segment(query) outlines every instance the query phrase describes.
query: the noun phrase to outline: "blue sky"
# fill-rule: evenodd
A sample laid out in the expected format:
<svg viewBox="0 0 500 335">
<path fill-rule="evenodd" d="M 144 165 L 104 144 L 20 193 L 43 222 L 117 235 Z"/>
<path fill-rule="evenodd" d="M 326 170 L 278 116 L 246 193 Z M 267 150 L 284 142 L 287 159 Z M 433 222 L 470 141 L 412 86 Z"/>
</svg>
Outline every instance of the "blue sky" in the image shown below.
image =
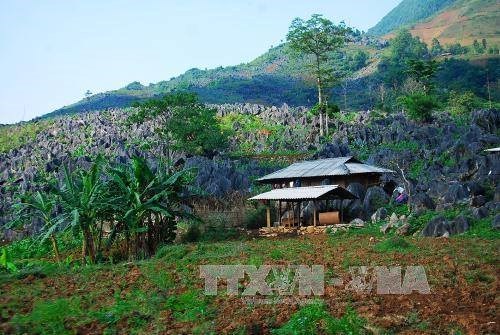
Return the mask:
<svg viewBox="0 0 500 335">
<path fill-rule="evenodd" d="M 133 81 L 139 81 L 144 84 L 168 79 L 194 67 L 203 69 L 237 64 L 250 61 L 266 51 L 270 46 L 279 44 L 285 36 L 292 19 L 296 17 L 308 18 L 312 14 L 319 12 L 335 22 L 343 20 L 349 25 L 366 31 L 398 4 L 401 0 L 361 0 L 357 1 L 333 0 L 169 0 L 161 1 L 111 0 L 0 0 L 0 123 L 12 123 L 33 118 L 74 102 L 82 98 L 87 89 L 95 93 L 120 88 Z"/>
</svg>

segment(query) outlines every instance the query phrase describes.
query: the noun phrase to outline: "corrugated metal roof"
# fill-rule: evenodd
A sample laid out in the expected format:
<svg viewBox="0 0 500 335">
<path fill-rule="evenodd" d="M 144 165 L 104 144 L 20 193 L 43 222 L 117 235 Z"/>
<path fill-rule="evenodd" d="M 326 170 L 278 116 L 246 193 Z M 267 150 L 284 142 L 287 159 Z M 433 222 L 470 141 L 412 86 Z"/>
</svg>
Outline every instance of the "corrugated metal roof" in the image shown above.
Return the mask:
<svg viewBox="0 0 500 335">
<path fill-rule="evenodd" d="M 260 194 L 249 199 L 250 200 L 310 200 L 324 198 L 331 196 L 336 196 L 343 199 L 356 199 L 357 197 L 345 189 L 337 185 L 325 185 L 321 186 L 296 187 L 276 189 Z"/>
<path fill-rule="evenodd" d="M 348 157 L 341 157 L 299 162 L 293 164 L 288 167 L 267 175 L 258 179 L 260 181 L 270 180 L 289 179 L 299 178 L 337 176 L 361 173 L 391 173 L 395 171 L 366 164 L 365 164 L 350 156 Z"/>
<path fill-rule="evenodd" d="M 497 148 L 492 148 L 484 150 L 484 151 L 489 152 L 498 152 L 500 151 L 500 147 L 495 147 Z"/>
</svg>

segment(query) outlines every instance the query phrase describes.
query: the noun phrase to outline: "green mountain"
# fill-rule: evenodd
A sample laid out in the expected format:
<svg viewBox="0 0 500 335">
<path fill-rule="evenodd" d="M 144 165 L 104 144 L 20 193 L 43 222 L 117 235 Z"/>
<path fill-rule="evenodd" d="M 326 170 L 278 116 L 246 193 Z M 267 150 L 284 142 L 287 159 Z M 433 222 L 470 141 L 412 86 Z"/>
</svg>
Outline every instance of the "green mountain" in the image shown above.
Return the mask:
<svg viewBox="0 0 500 335">
<path fill-rule="evenodd" d="M 194 68 L 177 77 L 145 86 L 136 81 L 117 90 L 96 94 L 68 106 L 63 107 L 45 116 L 54 116 L 78 112 L 130 106 L 134 102 L 161 95 L 173 91 L 186 90 L 197 93 L 200 99 L 206 103 L 236 103 L 245 102 L 278 105 L 285 103 L 292 105 L 301 105 L 312 106 L 316 100 L 316 92 L 314 81 L 303 74 L 307 59 L 290 57 L 286 43 L 272 48 L 267 52 L 251 62 L 238 65 L 205 70 Z M 376 41 L 371 41 L 365 37 L 365 41 L 361 44 L 361 35 L 353 37 L 359 41 L 347 47 L 345 51 L 337 53 L 334 62 L 340 67 L 358 76 L 364 75 L 361 70 L 367 65 L 365 60 L 356 56 L 362 53 L 368 57 L 376 52 Z"/>
<path fill-rule="evenodd" d="M 370 34 L 355 33 L 352 42 L 342 51 L 336 53 L 331 65 L 345 76 L 331 93 L 330 100 L 346 110 L 372 109 L 377 99 L 376 88 L 380 86 L 380 81 L 384 71 L 378 64 L 387 55 L 386 40 L 394 36 L 395 29 L 404 26 L 410 29 L 411 33 L 430 45 L 433 38 L 437 38 L 446 51 L 450 50 L 450 45 L 459 42 L 464 46 L 468 46 L 467 50 L 459 53 L 453 53 L 453 58 L 466 58 L 459 66 L 449 63 L 438 75 L 439 87 L 456 89 L 459 81 L 460 90 L 470 90 L 485 99 L 485 78 L 480 67 L 490 67 L 498 63 L 497 51 L 499 44 L 498 18 L 500 17 L 500 3 L 496 0 L 404 0 L 370 30 Z M 233 103 L 255 103 L 267 105 L 293 105 L 312 106 L 316 101 L 316 91 L 313 79 L 305 75 L 308 59 L 291 57 L 286 43 L 272 48 L 262 55 L 249 63 L 211 69 L 191 69 L 176 77 L 145 86 L 138 82 L 133 82 L 119 89 L 93 95 L 44 116 L 46 117 L 112 108 L 123 108 L 131 105 L 135 102 L 159 96 L 170 92 L 183 90 L 197 93 L 201 101 L 214 104 Z M 481 42 L 486 38 L 486 47 L 480 54 L 471 47 L 474 40 Z M 463 83 L 464 73 L 472 73 L 467 81 Z M 461 68 L 465 71 L 461 74 L 453 69 Z M 471 58 L 475 58 L 476 62 L 466 63 Z M 478 58 L 489 58 L 481 62 L 477 62 Z M 372 35 L 384 35 L 381 39 Z"/>
<path fill-rule="evenodd" d="M 409 26 L 429 17 L 457 1 L 458 0 L 403 0 L 399 5 L 392 10 L 385 16 L 372 28 L 368 30 L 368 33 L 377 36 L 381 36 L 391 32 L 403 26 Z"/>
</svg>

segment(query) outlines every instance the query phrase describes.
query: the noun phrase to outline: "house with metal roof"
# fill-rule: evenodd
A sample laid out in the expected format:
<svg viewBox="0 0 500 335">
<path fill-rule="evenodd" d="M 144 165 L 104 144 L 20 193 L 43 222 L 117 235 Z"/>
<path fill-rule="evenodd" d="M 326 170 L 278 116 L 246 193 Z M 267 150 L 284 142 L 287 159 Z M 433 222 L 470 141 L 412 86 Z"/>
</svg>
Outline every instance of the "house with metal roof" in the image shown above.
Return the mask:
<svg viewBox="0 0 500 335">
<path fill-rule="evenodd" d="M 276 224 L 295 227 L 304 224 L 302 203 L 306 202 L 313 210 L 312 216 L 314 227 L 318 222 L 323 225 L 343 222 L 343 200 L 358 198 L 346 189 L 348 185 L 355 182 L 367 187 L 380 184 L 381 176 L 385 173 L 393 173 L 394 171 L 364 163 L 351 156 L 297 162 L 287 167 L 257 179 L 260 183 L 271 184 L 273 189 L 248 199 L 261 201 L 267 205 L 267 227 L 271 228 L 271 220 L 270 209 L 271 201 L 277 202 L 277 219 Z M 329 211 L 328 204 L 329 200 L 340 200 L 339 210 Z M 283 221 L 282 210 L 283 203 L 287 217 Z M 320 203 L 326 203 L 326 206 L 321 206 Z M 320 212 L 323 207 L 327 211 Z"/>
<path fill-rule="evenodd" d="M 305 186 L 328 185 L 338 185 L 346 188 L 350 183 L 357 182 L 366 187 L 379 184 L 381 176 L 385 173 L 393 173 L 394 171 L 364 163 L 351 156 L 348 157 L 342 157 L 322 159 L 311 161 L 304 161 L 295 163 L 285 168 L 259 178 L 258 181 L 262 183 L 275 185 L 277 187 Z"/>
</svg>

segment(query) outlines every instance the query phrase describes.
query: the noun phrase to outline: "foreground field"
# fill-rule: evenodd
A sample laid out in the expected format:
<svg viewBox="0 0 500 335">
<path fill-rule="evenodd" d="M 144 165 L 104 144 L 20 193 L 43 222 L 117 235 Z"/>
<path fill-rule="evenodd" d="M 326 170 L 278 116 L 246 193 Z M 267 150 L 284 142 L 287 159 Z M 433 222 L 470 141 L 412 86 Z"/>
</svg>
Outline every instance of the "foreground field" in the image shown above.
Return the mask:
<svg viewBox="0 0 500 335">
<path fill-rule="evenodd" d="M 159 251 L 154 259 L 139 262 L 85 266 L 63 265 L 35 262 L 28 264 L 17 274 L 3 274 L 0 278 L 0 303 L 2 310 L 0 321 L 0 333 L 83 334 L 143 333 L 180 334 L 234 333 L 239 334 L 253 333 L 298 334 L 338 332 L 390 334 L 394 333 L 413 334 L 460 334 L 499 333 L 498 314 L 498 252 L 500 244 L 498 238 L 486 239 L 469 236 L 446 239 L 384 237 L 377 233 L 375 237 L 368 230 L 347 234 L 243 240 L 213 243 L 185 244 L 166 246 Z M 251 306 L 240 296 L 227 296 L 224 285 L 220 285 L 218 296 L 204 295 L 204 282 L 198 273 L 201 264 L 300 264 L 325 266 L 325 295 L 317 297 L 312 305 L 301 306 L 292 299 Z M 362 265 L 371 266 L 420 265 L 424 267 L 432 294 L 382 295 L 374 293 L 360 293 L 343 286 L 330 285 L 334 277 L 346 283 L 350 280 L 349 267 Z"/>
</svg>

